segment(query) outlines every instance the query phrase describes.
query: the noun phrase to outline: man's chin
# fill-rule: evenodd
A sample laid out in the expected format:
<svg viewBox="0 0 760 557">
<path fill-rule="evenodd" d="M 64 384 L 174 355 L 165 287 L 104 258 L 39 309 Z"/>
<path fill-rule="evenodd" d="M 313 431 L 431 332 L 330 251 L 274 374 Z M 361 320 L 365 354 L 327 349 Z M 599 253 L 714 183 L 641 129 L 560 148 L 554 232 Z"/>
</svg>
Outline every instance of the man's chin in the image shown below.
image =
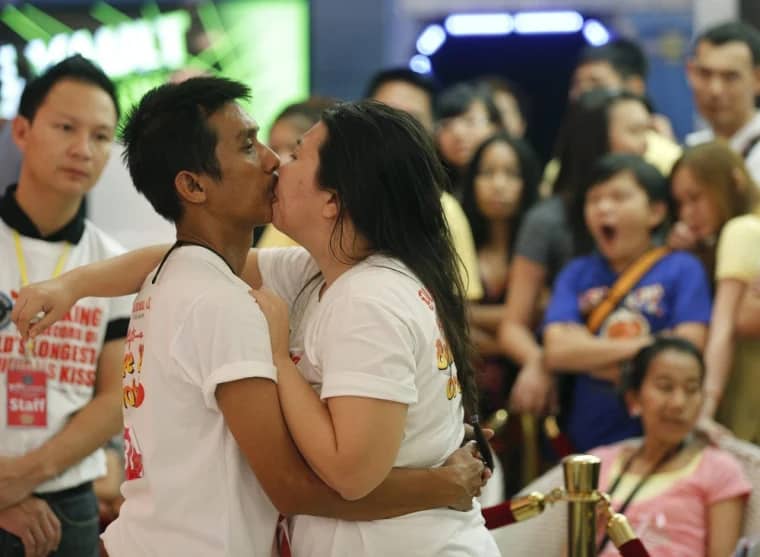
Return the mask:
<svg viewBox="0 0 760 557">
<path fill-rule="evenodd" d="M 272 223 L 272 211 L 269 207 L 268 210 L 259 215 L 255 219 L 255 227 L 259 227 L 268 225 L 268 224 Z"/>
</svg>

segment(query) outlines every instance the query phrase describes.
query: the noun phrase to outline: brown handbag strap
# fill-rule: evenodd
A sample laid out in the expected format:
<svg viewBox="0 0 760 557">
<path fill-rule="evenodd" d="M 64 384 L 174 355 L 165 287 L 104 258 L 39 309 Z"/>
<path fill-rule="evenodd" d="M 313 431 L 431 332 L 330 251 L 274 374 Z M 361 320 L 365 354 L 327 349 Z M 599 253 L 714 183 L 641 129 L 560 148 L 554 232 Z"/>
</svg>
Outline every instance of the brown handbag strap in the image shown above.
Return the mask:
<svg viewBox="0 0 760 557">
<path fill-rule="evenodd" d="M 605 298 L 591 313 L 586 322 L 586 327 L 592 334 L 596 334 L 606 319 L 622 300 L 654 265 L 671 251 L 667 246 L 662 246 L 650 250 L 644 254 L 621 274 L 607 293 Z"/>
</svg>

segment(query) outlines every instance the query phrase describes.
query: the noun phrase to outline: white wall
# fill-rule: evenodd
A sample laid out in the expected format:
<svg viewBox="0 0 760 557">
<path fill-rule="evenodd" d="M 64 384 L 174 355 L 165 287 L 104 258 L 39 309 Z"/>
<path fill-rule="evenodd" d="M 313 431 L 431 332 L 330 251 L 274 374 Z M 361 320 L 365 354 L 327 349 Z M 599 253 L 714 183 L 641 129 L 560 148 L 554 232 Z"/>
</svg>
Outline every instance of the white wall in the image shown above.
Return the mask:
<svg viewBox="0 0 760 557">
<path fill-rule="evenodd" d="M 739 15 L 739 0 L 693 0 L 694 28 L 695 34 L 709 26 L 727 20 L 738 19 Z"/>
</svg>

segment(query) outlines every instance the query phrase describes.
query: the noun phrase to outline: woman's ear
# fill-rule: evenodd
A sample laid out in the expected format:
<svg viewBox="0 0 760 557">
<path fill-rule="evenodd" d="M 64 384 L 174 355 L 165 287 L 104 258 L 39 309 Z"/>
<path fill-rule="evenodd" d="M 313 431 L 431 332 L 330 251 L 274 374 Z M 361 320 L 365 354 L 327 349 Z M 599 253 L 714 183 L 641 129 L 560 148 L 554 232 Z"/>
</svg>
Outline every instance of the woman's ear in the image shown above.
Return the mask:
<svg viewBox="0 0 760 557">
<path fill-rule="evenodd" d="M 641 407 L 639 403 L 637 393 L 631 390 L 629 390 L 624 393 L 624 399 L 629 415 L 633 417 L 639 417 L 641 414 Z"/>
<path fill-rule="evenodd" d="M 340 201 L 335 190 L 326 189 L 322 191 L 325 198 L 322 213 L 323 217 L 327 219 L 336 219 L 340 212 Z"/>
</svg>

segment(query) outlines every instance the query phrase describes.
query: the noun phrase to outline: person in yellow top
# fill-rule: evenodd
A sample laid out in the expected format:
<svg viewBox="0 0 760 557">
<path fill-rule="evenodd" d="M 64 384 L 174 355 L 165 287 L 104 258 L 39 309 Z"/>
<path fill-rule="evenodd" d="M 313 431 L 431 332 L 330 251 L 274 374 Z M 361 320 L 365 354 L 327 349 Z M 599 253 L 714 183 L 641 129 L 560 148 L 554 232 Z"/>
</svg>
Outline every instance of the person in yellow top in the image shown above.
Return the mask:
<svg viewBox="0 0 760 557">
<path fill-rule="evenodd" d="M 707 372 L 705 380 L 705 400 L 702 411 L 702 418 L 713 419 L 731 429 L 737 437 L 760 444 L 760 391 L 757 387 L 757 366 L 760 361 L 760 341 L 756 338 L 741 338 L 737 327 L 743 302 L 748 293 L 750 284 L 760 274 L 760 258 L 756 251 L 760 241 L 760 214 L 758 210 L 759 195 L 741 156 L 733 151 L 727 142 L 716 140 L 687 149 L 675 166 L 671 179 L 673 196 L 677 202 L 679 219 L 668 240 L 672 247 L 690 249 L 700 254 L 715 279 L 715 295 L 705 357 Z"/>
<path fill-rule="evenodd" d="M 288 236 L 277 229 L 270 223 L 265 228 L 256 245 L 257 248 L 288 247 L 294 247 L 299 245 Z"/>
</svg>

